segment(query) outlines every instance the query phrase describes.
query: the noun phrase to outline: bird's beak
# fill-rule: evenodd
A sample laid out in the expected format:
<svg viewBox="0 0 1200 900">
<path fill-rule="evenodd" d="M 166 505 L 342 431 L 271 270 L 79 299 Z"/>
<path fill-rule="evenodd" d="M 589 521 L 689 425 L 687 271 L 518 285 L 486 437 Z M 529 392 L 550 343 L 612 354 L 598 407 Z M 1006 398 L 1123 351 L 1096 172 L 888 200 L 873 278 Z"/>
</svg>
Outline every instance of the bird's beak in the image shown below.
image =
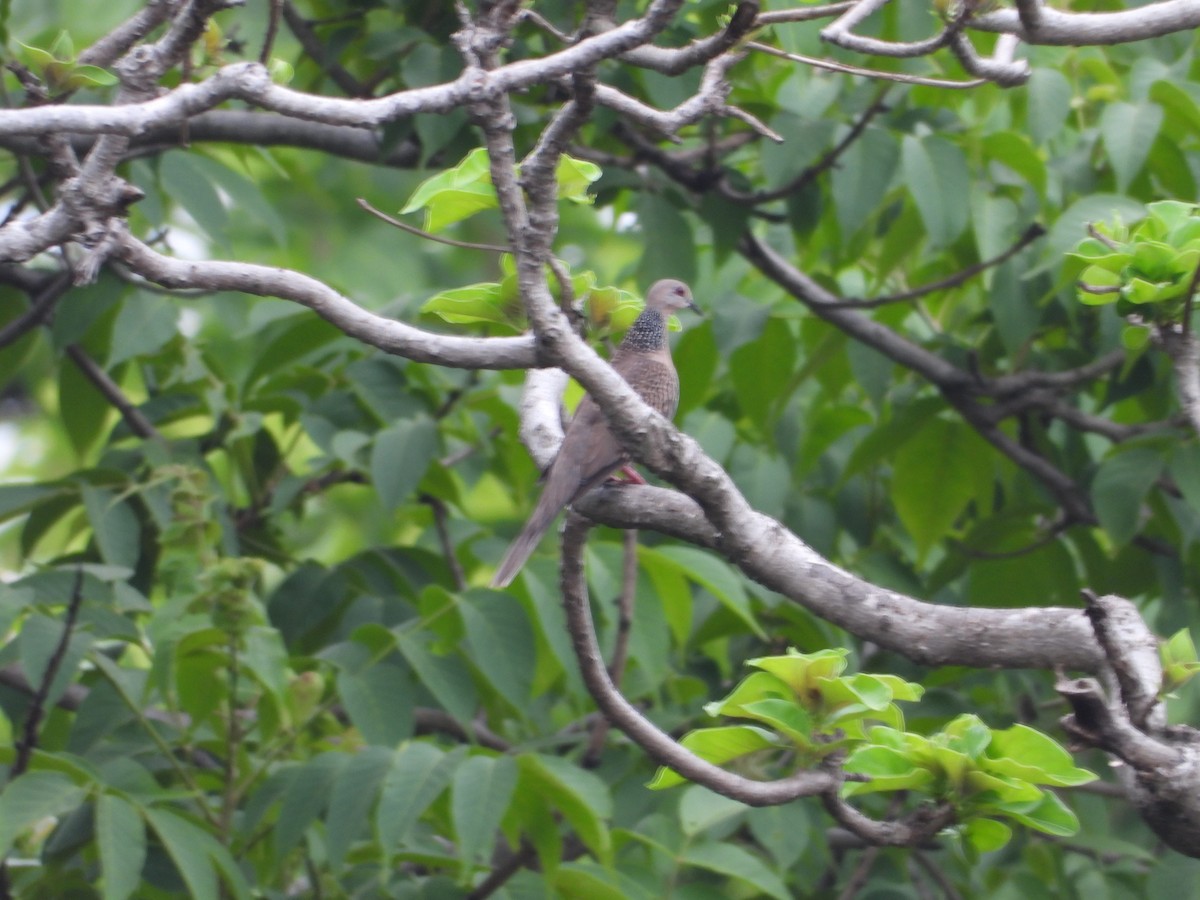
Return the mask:
<svg viewBox="0 0 1200 900">
<path fill-rule="evenodd" d="M 687 307 L 698 315 L 704 316 L 704 313 L 700 307 L 696 304 L 694 300 L 691 300 L 687 305 Z"/>
</svg>

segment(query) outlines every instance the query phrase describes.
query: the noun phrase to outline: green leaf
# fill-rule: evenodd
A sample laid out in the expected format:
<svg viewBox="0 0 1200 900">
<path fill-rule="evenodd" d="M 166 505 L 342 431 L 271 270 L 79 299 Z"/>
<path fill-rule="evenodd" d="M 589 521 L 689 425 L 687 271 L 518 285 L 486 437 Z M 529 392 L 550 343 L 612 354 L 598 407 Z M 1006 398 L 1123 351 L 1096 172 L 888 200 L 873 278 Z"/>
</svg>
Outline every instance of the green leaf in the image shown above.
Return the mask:
<svg viewBox="0 0 1200 900">
<path fill-rule="evenodd" d="M 140 555 L 141 527 L 137 517 L 130 505 L 111 491 L 82 483 L 80 491 L 101 555 L 106 563 L 131 569 L 136 567 Z"/>
<path fill-rule="evenodd" d="M 65 360 L 58 370 L 58 407 L 63 426 L 74 450 L 79 457 L 85 458 L 104 430 L 110 413 L 110 404 L 73 360 Z"/>
<path fill-rule="evenodd" d="M 1042 245 L 1042 254 L 1047 266 L 1060 267 L 1065 253 L 1075 247 L 1086 234 L 1089 225 L 1110 222 L 1115 219 L 1128 223 L 1142 219 L 1145 214 L 1144 206 L 1122 195 L 1099 193 L 1085 196 L 1063 211 L 1055 221 Z"/>
<path fill-rule="evenodd" d="M 876 209 L 887 192 L 898 163 L 900 152 L 895 138 L 883 129 L 868 127 L 843 155 L 839 166 L 835 167 L 831 180 L 831 187 L 840 233 L 846 241 L 857 232 Z"/>
<path fill-rule="evenodd" d="M 1195 135 L 1200 135 L 1200 108 L 1195 100 L 1181 87 L 1168 80 L 1160 80 L 1151 85 L 1148 98 L 1153 101 L 1166 113 L 1166 120 L 1170 123 L 1185 126 Z"/>
<path fill-rule="evenodd" d="M 745 705 L 771 698 L 794 702 L 799 694 L 786 682 L 774 674 L 764 671 L 751 674 L 744 679 L 723 700 L 711 702 L 705 705 L 705 710 L 710 716 L 727 715 L 740 715 Z M 751 660 L 747 663 L 754 666 L 759 660 Z"/>
<path fill-rule="evenodd" d="M 789 687 L 796 698 L 806 699 L 817 689 L 818 679 L 838 677 L 845 669 L 849 652 L 846 648 L 836 647 L 805 654 L 790 648 L 787 654 L 749 659 L 745 663 L 770 673 Z"/>
<path fill-rule="evenodd" d="M 791 803 L 782 805 L 751 809 L 747 813 L 747 821 L 754 839 L 771 854 L 781 869 L 790 869 L 801 857 L 810 845 L 814 829 L 810 815 L 804 804 Z"/>
<path fill-rule="evenodd" d="M 895 452 L 892 497 L 899 518 L 914 539 L 919 559 L 923 559 L 933 546 L 950 536 L 952 527 L 973 496 L 979 467 L 991 465 L 991 452 L 974 431 L 961 423 L 933 417 Z"/>
<path fill-rule="evenodd" d="M 691 838 L 710 828 L 727 822 L 731 819 L 744 815 L 749 808 L 739 801 L 725 797 L 699 785 L 692 785 L 683 792 L 679 806 L 679 820 L 684 834 Z"/>
<path fill-rule="evenodd" d="M 16 484 L 0 485 L 0 522 L 28 512 L 40 504 L 53 499 L 72 496 L 72 490 L 65 484 L 48 483 L 50 484 Z"/>
<path fill-rule="evenodd" d="M 226 848 L 205 831 L 181 816 L 162 808 L 145 808 L 146 818 L 159 837 L 195 900 L 205 900 L 218 897 L 216 871 L 220 871 L 226 886 L 230 888 L 235 898 L 249 898 L 250 892 L 243 875 Z"/>
<path fill-rule="evenodd" d="M 813 725 L 813 717 L 793 700 L 773 698 L 760 700 L 742 705 L 740 714 L 757 720 L 763 724 L 774 729 L 803 747 L 808 748 L 811 744 Z"/>
<path fill-rule="evenodd" d="M 1035 143 L 1043 144 L 1058 134 L 1067 122 L 1073 91 L 1071 84 L 1061 72 L 1054 68 L 1038 67 L 1032 72 L 1025 89 L 1027 100 L 1026 124 Z"/>
<path fill-rule="evenodd" d="M 218 244 L 227 245 L 229 220 L 228 213 L 218 193 L 194 154 L 178 151 L 169 151 L 161 156 L 159 163 L 159 177 L 165 191 L 180 204 L 207 235 Z"/>
<path fill-rule="evenodd" d="M 1163 110 L 1158 105 L 1144 102 L 1136 104 L 1117 102 L 1105 105 L 1101 116 L 1100 128 L 1107 154 L 1115 172 L 1118 190 L 1123 191 L 1143 167 L 1163 120 Z"/>
<path fill-rule="evenodd" d="M 1002 849 L 1012 837 L 1012 829 L 1003 823 L 993 819 L 981 818 L 972 818 L 964 825 L 963 834 L 965 839 L 975 851 L 982 853 Z"/>
<path fill-rule="evenodd" d="M 422 313 L 437 315 L 445 321 L 456 324 L 472 324 L 482 322 L 513 326 L 517 326 L 523 318 L 518 296 L 505 290 L 501 282 L 473 284 L 442 291 L 430 298 L 421 308 Z"/>
<path fill-rule="evenodd" d="M 438 450 L 438 434 L 436 425 L 430 418 L 422 417 L 400 421 L 376 435 L 372 447 L 370 462 L 371 477 L 376 493 L 385 509 L 392 511 L 406 501 L 411 501 L 410 495 L 423 477 Z"/>
<path fill-rule="evenodd" d="M 1049 834 L 1061 837 L 1068 837 L 1079 831 L 1079 821 L 1075 815 L 1056 794 L 1046 791 L 1037 805 L 1003 804 L 995 804 L 994 809 L 1011 818 L 1031 828 Z"/>
<path fill-rule="evenodd" d="M 1189 629 L 1183 628 L 1176 632 L 1160 646 L 1160 651 L 1163 661 L 1167 663 L 1192 663 L 1197 661 L 1197 652 Z"/>
<path fill-rule="evenodd" d="M 969 217 L 970 180 L 965 159 L 958 147 L 937 136 L 919 138 L 909 135 L 904 137 L 901 152 L 904 174 L 910 195 L 917 207 L 932 245 L 938 247 L 952 243 L 964 230 Z"/>
<path fill-rule="evenodd" d="M 683 863 L 726 876 L 749 885 L 758 891 L 780 900 L 792 900 L 793 896 L 784 883 L 762 860 L 732 843 L 701 842 L 689 846 L 681 857 Z"/>
<path fill-rule="evenodd" d="M 351 722 L 369 744 L 394 747 L 413 733 L 413 686 L 407 673 L 398 666 L 387 662 L 381 662 L 360 672 L 344 672 L 338 675 L 337 688 Z"/>
<path fill-rule="evenodd" d="M 530 698 L 536 664 L 536 648 L 533 634 L 524 609 L 511 595 L 489 591 L 469 591 L 463 595 L 458 609 L 463 621 L 471 660 L 488 681 L 519 713 L 523 712 Z"/>
<path fill-rule="evenodd" d="M 426 634 L 411 634 L 397 629 L 395 633 L 397 648 L 412 667 L 419 681 L 451 715 L 463 723 L 470 723 L 478 703 L 478 697 L 469 673 L 458 659 L 436 655 L 427 648 L 431 638 Z"/>
<path fill-rule="evenodd" d="M 592 853 L 602 860 L 607 858 L 611 852 L 611 838 L 607 824 L 613 813 L 613 802 L 609 787 L 596 773 L 582 769 L 563 757 L 527 753 L 516 758 L 522 774 L 522 785 L 538 791 L 549 804 L 561 811 L 570 826 Z"/>
<path fill-rule="evenodd" d="M 722 727 L 698 729 L 687 733 L 681 741 L 682 746 L 706 761 L 718 765 L 751 753 L 766 749 L 777 749 L 778 745 L 768 731 L 750 726 L 726 726 Z M 683 783 L 687 780 L 667 767 L 660 767 L 653 779 L 648 784 L 649 789 L 660 790 Z"/>
<path fill-rule="evenodd" d="M 773 317 L 768 319 L 759 338 L 740 347 L 730 357 L 730 373 L 739 404 L 744 412 L 765 432 L 769 430 L 769 414 L 779 399 L 781 392 L 788 388 L 790 377 L 796 362 L 796 340 L 786 321 Z"/>
<path fill-rule="evenodd" d="M 925 789 L 935 781 L 932 771 L 918 764 L 906 754 L 893 748 L 881 746 L 863 746 L 855 749 L 847 759 L 843 769 L 850 773 L 869 776 L 869 782 L 846 782 L 842 789 L 847 796 L 866 793 Z"/>
<path fill-rule="evenodd" d="M 986 754 L 985 767 L 990 771 L 1021 778 L 1034 783 L 1061 786 L 1076 786 L 1096 780 L 1096 775 L 1084 769 L 1077 768 L 1067 750 L 1048 736 L 1025 725 L 1017 724 L 1007 729 L 992 732 L 992 739 Z"/>
<path fill-rule="evenodd" d="M 1002 131 L 985 136 L 982 141 L 982 147 L 986 156 L 995 162 L 1007 167 L 1020 176 L 1040 195 L 1044 195 L 1047 181 L 1046 164 L 1025 134 L 1014 131 Z"/>
<path fill-rule="evenodd" d="M 41 686 L 44 681 L 52 658 L 62 640 L 65 626 L 62 621 L 40 614 L 33 614 L 22 625 L 18 641 L 22 669 L 31 685 Z M 54 677 L 47 689 L 44 703 L 51 707 L 60 699 L 74 679 L 80 664 L 93 645 L 94 637 L 86 632 L 77 632 L 71 635 Z"/>
<path fill-rule="evenodd" d="M 746 624 L 751 631 L 761 637 L 766 637 L 750 606 L 749 598 L 739 577 L 724 563 L 718 560 L 710 554 L 695 548 L 678 546 L 667 546 L 658 551 L 661 558 L 666 559 L 674 563 L 682 574 L 690 580 L 701 585 L 718 599 L 731 612 Z"/>
<path fill-rule="evenodd" d="M 1042 792 L 1038 787 L 1017 777 L 1007 777 L 973 769 L 967 769 L 963 775 L 961 787 L 962 794 L 985 806 L 993 802 L 1015 803 L 1035 801 L 1040 799 Z M 986 802 L 978 800 L 980 795 L 988 797 Z"/>
<path fill-rule="evenodd" d="M 451 792 L 451 816 L 458 841 L 458 854 L 469 869 L 481 863 L 488 855 L 495 842 L 497 829 L 511 802 L 517 779 L 517 765 L 511 757 L 476 755 L 469 758 L 458 767 L 453 776 Z"/>
<path fill-rule="evenodd" d="M 1142 501 L 1162 471 L 1164 461 L 1160 452 L 1144 447 L 1136 447 L 1131 449 L 1114 453 L 1102 461 L 1091 486 L 1090 492 L 1094 508 L 1101 525 L 1116 545 L 1125 545 L 1140 529 Z"/>
<path fill-rule="evenodd" d="M 247 177 L 214 158 L 198 153 L 190 153 L 187 157 L 191 164 L 205 178 L 223 191 L 233 209 L 237 211 L 240 218 L 247 218 L 266 229 L 275 243 L 281 247 L 286 245 L 288 224 L 283 219 L 276 207 L 265 195 L 258 179 Z"/>
<path fill-rule="evenodd" d="M 348 763 L 349 757 L 345 753 L 328 752 L 313 758 L 302 766 L 285 793 L 277 822 L 271 836 L 276 856 L 284 857 L 299 844 L 305 832 L 327 806 L 334 782 L 341 769 Z"/>
<path fill-rule="evenodd" d="M 594 198 L 588 193 L 588 187 L 602 176 L 602 171 L 599 166 L 591 162 L 574 158 L 564 154 L 559 160 L 556 171 L 558 197 L 579 204 L 591 204 Z"/>
<path fill-rule="evenodd" d="M 86 87 L 112 87 L 120 83 L 117 76 L 102 68 L 91 65 L 76 65 L 71 68 L 66 83 L 67 89 L 76 89 Z"/>
<path fill-rule="evenodd" d="M 7 784 L 0 794 L 0 855 L 8 854 L 14 841 L 21 832 L 47 817 L 59 817 L 75 808 L 84 800 L 85 791 L 65 775 L 55 772 L 31 771 L 22 774 Z"/>
<path fill-rule="evenodd" d="M 674 204 L 662 196 L 646 192 L 639 195 L 637 209 L 644 244 L 638 269 L 638 279 L 645 285 L 662 278 L 674 278 L 694 283 L 696 279 L 696 250 L 690 223 Z"/>
<path fill-rule="evenodd" d="M 107 361 L 108 369 L 135 357 L 153 354 L 161 349 L 178 334 L 179 310 L 167 299 L 144 292 L 140 292 L 122 301 L 113 327 L 112 338 Z"/>
<path fill-rule="evenodd" d="M 426 208 L 425 230 L 434 232 L 485 209 L 494 208 L 497 204 L 496 194 L 491 184 L 488 156 L 484 148 L 475 148 L 454 168 L 439 173 L 421 183 L 400 212 L 406 214 Z"/>
<path fill-rule="evenodd" d="M 382 785 L 392 766 L 395 754 L 392 750 L 381 747 L 365 747 L 352 757 L 336 775 L 332 787 L 325 832 L 326 849 L 330 866 L 336 871 L 342 870 L 349 847 L 366 832 L 371 819 L 371 813 L 380 794 Z"/>
<path fill-rule="evenodd" d="M 376 810 L 376 823 L 381 848 L 389 857 L 419 818 L 447 786 L 466 749 L 447 754 L 426 742 L 412 741 L 402 745 L 394 755 L 391 766 L 385 778 Z"/>
<path fill-rule="evenodd" d="M 146 841 L 145 826 L 137 808 L 124 798 L 110 794 L 103 794 L 97 799 L 94 813 L 95 831 L 100 857 L 104 900 L 124 900 L 131 895 L 141 881 L 141 874 L 146 856 Z"/>
</svg>

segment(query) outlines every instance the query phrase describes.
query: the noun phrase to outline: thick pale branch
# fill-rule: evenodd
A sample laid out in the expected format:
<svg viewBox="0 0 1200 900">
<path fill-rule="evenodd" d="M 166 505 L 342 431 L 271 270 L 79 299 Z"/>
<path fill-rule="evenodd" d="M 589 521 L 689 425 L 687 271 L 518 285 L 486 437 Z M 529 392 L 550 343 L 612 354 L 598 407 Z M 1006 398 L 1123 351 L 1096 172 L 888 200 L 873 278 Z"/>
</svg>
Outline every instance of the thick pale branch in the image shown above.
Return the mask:
<svg viewBox="0 0 1200 900">
<path fill-rule="evenodd" d="M 417 361 L 458 368 L 495 369 L 524 368 L 539 365 L 532 335 L 504 338 L 477 338 L 436 334 L 369 312 L 316 279 L 294 271 L 253 264 L 219 261 L 196 262 L 173 259 L 158 253 L 125 233 L 120 239 L 116 255 L 130 270 L 152 282 L 170 288 L 190 288 L 239 292 L 289 300 L 308 307 L 348 335 L 387 352 Z"/>
<path fill-rule="evenodd" d="M 152 128 L 130 140 L 129 156 L 133 156 L 206 142 L 234 143 L 255 146 L 287 146 L 313 150 L 368 163 L 407 168 L 415 167 L 420 160 L 420 146 L 413 140 L 402 141 L 394 147 L 386 147 L 379 129 L 332 125 L 297 119 L 273 113 L 247 110 L 212 110 L 188 119 L 186 129 L 177 124 Z M 40 139 L 31 135 L 0 134 L 0 147 L 17 153 L 39 155 L 45 152 Z M 94 135 L 76 135 L 70 142 L 76 154 L 84 156 L 96 142 Z"/>
<path fill-rule="evenodd" d="M 642 18 L 630 21 L 558 52 L 536 59 L 522 60 L 487 71 L 468 66 L 456 80 L 428 87 L 417 88 L 370 100 L 321 97 L 272 84 L 265 67 L 253 61 L 226 66 L 205 81 L 183 85 L 166 94 L 145 102 L 120 106 L 69 105 L 0 111 L 0 131 L 10 134 L 38 134 L 54 132 L 123 134 L 132 138 L 152 128 L 171 126 L 230 99 L 239 99 L 282 114 L 336 125 L 372 127 L 420 113 L 442 113 L 536 85 L 555 81 L 650 41 L 671 19 L 683 0 L 655 0 Z"/>
<path fill-rule="evenodd" d="M 1171 359 L 1175 376 L 1176 390 L 1182 408 L 1195 432 L 1200 435 L 1200 346 L 1194 333 L 1180 330 L 1172 326 L 1167 326 L 1157 330 L 1157 337 Z"/>
<path fill-rule="evenodd" d="M 860 0 L 820 32 L 822 39 L 841 47 L 865 54 L 883 55 L 902 58 L 926 55 L 946 45 L 950 34 L 945 30 L 920 41 L 903 43 L 880 40 L 856 34 L 851 30 L 886 5 L 889 0 Z"/>
<path fill-rule="evenodd" d="M 1200 27 L 1200 5 L 1193 0 L 1169 0 L 1125 10 L 1106 12 L 1063 12 L 1026 0 L 1019 9 L 1002 9 L 971 19 L 969 27 L 985 31 L 1009 33 L 1030 44 L 1070 46 L 1083 46 L 1117 44 L 1143 40 Z M 1035 6 L 1036 12 L 1028 9 Z"/>
<path fill-rule="evenodd" d="M 697 444 L 651 410 L 619 377 L 573 334 L 546 347 L 587 386 L 634 457 L 653 471 L 683 488 L 696 499 L 655 487 L 603 486 L 577 501 L 573 508 L 597 521 L 619 527 L 649 528 L 721 552 L 753 579 L 850 632 L 923 664 L 1077 669 L 1097 672 L 1106 662 L 1082 610 L 1055 608 L 976 609 L 933 605 L 863 581 L 828 562 L 777 521 L 750 508 L 722 468 L 704 454 Z M 552 409 L 557 424 L 557 404 L 550 405 L 547 386 L 540 386 L 539 407 L 545 416 Z"/>
</svg>

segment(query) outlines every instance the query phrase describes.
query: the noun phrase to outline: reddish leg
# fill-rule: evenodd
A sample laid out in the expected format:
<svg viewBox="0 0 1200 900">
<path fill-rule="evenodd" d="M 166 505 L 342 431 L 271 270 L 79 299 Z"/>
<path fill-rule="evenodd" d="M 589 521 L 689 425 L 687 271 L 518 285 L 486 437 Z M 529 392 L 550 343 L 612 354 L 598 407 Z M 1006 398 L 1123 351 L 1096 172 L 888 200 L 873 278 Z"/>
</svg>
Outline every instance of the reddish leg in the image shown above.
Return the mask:
<svg viewBox="0 0 1200 900">
<path fill-rule="evenodd" d="M 638 485 L 643 485 L 647 484 L 644 478 L 633 468 L 632 464 L 625 463 L 612 478 L 612 479 L 620 483 L 624 483 Z"/>
</svg>

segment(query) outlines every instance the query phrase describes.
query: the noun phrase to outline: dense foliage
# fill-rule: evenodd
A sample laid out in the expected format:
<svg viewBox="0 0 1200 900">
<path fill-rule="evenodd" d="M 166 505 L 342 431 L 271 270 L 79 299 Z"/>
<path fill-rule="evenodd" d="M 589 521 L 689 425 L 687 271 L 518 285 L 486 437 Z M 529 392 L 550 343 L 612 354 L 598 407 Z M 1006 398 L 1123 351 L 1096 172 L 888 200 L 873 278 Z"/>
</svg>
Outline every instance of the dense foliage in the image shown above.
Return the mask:
<svg viewBox="0 0 1200 900">
<path fill-rule="evenodd" d="M 7 451 L 0 494 L 0 764 L 0 848 L 12 897 L 642 897 L 817 896 L 1158 897 L 1196 891 L 1196 864 L 1165 849 L 1114 787 L 1104 754 L 1067 754 L 1052 670 L 924 666 L 747 579 L 721 555 L 649 532 L 596 531 L 586 551 L 593 612 L 623 694 L 696 752 L 765 778 L 833 758 L 876 779 L 849 785 L 854 805 L 881 819 L 935 798 L 959 803 L 959 817 L 933 844 L 880 850 L 847 837 L 814 799 L 755 809 L 679 779 L 602 720 L 580 677 L 558 591 L 558 543 L 548 539 L 509 592 L 483 587 L 536 496 L 538 469 L 517 437 L 523 369 L 493 371 L 422 364 L 373 348 L 302 305 L 236 291 L 166 291 L 115 262 L 78 287 L 60 273 L 76 249 L 0 265 L 0 433 Z M 683 389 L 677 424 L 728 472 L 747 500 L 838 566 L 871 583 L 948 607 L 1079 607 L 1081 589 L 1131 598 L 1161 636 L 1194 626 L 1200 582 L 1200 448 L 1174 394 L 1174 367 L 1150 327 L 1188 319 L 1200 253 L 1193 207 L 1200 173 L 1200 63 L 1192 31 L 1119 47 L 1028 47 L 1029 83 L 958 90 L 839 74 L 753 51 L 729 70 L 730 102 L 779 136 L 775 142 L 735 115 L 686 126 L 681 146 L 600 105 L 560 162 L 557 256 L 590 338 L 611 347 L 654 278 L 687 279 L 707 317 L 684 320 L 673 347 Z M 145 195 L 128 207 L 129 230 L 167 256 L 257 263 L 307 273 L 369 311 L 445 334 L 519 335 L 527 321 L 481 138 L 465 107 L 392 120 L 367 152 L 342 133 L 315 138 L 205 118 L 135 138 L 117 171 Z M 461 68 L 454 6 L 402 0 L 285 0 L 269 56 L 272 75 L 302 92 L 375 96 L 453 80 Z M 111 103 L 117 79 L 81 54 L 142 3 L 0 3 L 7 105 Z M 168 87 L 259 54 L 271 20 L 265 3 L 218 12 Z M 56 164 L 47 148 L 9 138 L 0 164 L 11 221 L 46 203 Z M 669 110 L 699 90 L 699 69 L 677 76 L 610 61 L 606 79 L 646 104 Z M 915 41 L 939 21 L 925 2 L 898 0 L 863 27 L 882 38 Z M 535 147 L 560 83 L 513 95 L 518 159 Z M 721 27 L 729 4 L 700 0 L 678 15 L 658 43 L 675 47 Z M 794 54 L 826 54 L 813 23 L 785 23 L 752 36 Z M 964 80 L 953 55 L 870 61 L 907 75 Z M 506 58 L 534 60 L 560 43 L 532 17 L 519 23 Z M 829 302 L 813 306 L 763 256 L 764 245 L 814 280 Z M 1195 667 L 1186 633 L 1168 653 L 1172 688 Z M 400 231 L 367 213 L 357 199 L 457 244 Z M 562 31 L 577 27 L 575 3 L 534 4 Z M 1172 720 L 1197 721 L 1194 686 L 1178 686 Z"/>
</svg>

